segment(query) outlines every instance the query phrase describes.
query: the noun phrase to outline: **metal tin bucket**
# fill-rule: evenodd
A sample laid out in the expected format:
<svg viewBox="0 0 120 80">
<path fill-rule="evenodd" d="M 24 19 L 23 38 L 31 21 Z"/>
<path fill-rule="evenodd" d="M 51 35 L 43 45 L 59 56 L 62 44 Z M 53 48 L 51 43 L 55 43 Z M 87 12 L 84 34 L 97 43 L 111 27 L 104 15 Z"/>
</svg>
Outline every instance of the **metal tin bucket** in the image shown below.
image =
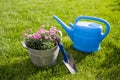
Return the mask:
<svg viewBox="0 0 120 80">
<path fill-rule="evenodd" d="M 28 50 L 31 60 L 33 64 L 39 67 L 45 67 L 49 66 L 47 67 L 54 66 L 55 65 L 57 61 L 57 57 L 59 53 L 59 47 L 57 46 L 51 49 L 45 50 L 39 50 L 31 49 L 29 48 Z"/>
<path fill-rule="evenodd" d="M 59 52 L 59 46 L 55 46 L 54 48 L 45 50 L 37 50 L 29 48 L 26 46 L 24 41 L 20 43 L 24 46 L 23 47 L 27 49 L 30 56 L 31 60 L 33 64 L 39 67 L 50 67 L 55 65 L 57 61 L 57 59 Z M 62 32 L 60 31 L 59 32 L 61 41 L 62 39 Z"/>
<path fill-rule="evenodd" d="M 59 48 L 60 47 L 56 46 L 53 48 L 45 50 L 37 50 L 29 48 L 26 46 L 24 41 L 22 42 L 21 42 L 23 46 L 23 47 L 27 49 L 30 56 L 31 60 L 33 64 L 39 67 L 47 67 L 54 66 L 55 65 L 57 61 L 57 57 L 59 53 Z"/>
</svg>

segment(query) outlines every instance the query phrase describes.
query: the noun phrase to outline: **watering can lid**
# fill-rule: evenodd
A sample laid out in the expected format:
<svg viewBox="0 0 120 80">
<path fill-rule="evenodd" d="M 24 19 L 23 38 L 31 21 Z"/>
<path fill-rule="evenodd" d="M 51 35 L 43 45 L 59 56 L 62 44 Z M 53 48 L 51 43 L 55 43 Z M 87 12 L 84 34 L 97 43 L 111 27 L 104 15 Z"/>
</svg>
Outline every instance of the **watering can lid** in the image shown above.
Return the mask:
<svg viewBox="0 0 120 80">
<path fill-rule="evenodd" d="M 74 25 L 76 26 L 84 28 L 93 29 L 101 29 L 102 31 L 102 26 L 101 25 L 94 22 L 78 22 Z"/>
</svg>

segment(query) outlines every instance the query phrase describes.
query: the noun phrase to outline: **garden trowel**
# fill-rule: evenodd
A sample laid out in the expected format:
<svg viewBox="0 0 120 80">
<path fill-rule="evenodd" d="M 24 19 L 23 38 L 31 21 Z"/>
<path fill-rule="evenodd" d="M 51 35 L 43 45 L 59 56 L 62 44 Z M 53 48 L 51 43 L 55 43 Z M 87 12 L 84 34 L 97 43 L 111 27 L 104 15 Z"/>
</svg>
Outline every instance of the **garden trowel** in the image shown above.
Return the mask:
<svg viewBox="0 0 120 80">
<path fill-rule="evenodd" d="M 64 58 L 63 62 L 71 73 L 74 74 L 78 71 L 77 70 L 73 59 L 71 55 L 67 55 L 67 54 L 62 44 L 63 43 L 61 43 L 59 38 L 57 38 L 58 44 L 59 47 L 61 51 Z"/>
</svg>

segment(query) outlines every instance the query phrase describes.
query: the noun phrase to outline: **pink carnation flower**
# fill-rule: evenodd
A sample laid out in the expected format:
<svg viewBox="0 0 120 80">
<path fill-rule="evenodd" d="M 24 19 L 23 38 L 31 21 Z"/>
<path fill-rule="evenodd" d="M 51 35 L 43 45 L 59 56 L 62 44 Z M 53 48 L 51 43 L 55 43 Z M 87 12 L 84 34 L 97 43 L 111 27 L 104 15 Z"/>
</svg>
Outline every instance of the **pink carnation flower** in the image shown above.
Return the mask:
<svg viewBox="0 0 120 80">
<path fill-rule="evenodd" d="M 50 30 L 49 33 L 51 35 L 56 35 L 56 32 L 52 30 Z"/>
<path fill-rule="evenodd" d="M 56 32 L 60 31 L 58 30 L 54 27 L 52 26 L 51 30 L 55 31 Z"/>
<path fill-rule="evenodd" d="M 41 28 L 40 28 L 38 32 L 40 34 L 44 34 L 45 32 L 45 30 Z"/>
<path fill-rule="evenodd" d="M 52 35 L 57 35 L 55 34 L 59 31 L 54 27 L 52 27 L 51 29 L 50 27 L 49 34 Z"/>
<path fill-rule="evenodd" d="M 36 39 L 40 39 L 42 37 L 38 34 L 33 34 L 33 38 Z"/>
</svg>

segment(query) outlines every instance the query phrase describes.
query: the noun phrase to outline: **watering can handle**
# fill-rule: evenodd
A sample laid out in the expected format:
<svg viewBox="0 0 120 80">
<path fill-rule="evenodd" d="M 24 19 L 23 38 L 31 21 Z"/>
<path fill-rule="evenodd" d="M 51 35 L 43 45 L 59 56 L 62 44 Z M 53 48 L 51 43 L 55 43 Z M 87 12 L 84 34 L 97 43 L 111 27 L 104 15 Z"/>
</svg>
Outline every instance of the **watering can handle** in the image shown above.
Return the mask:
<svg viewBox="0 0 120 80">
<path fill-rule="evenodd" d="M 106 20 L 99 18 L 88 16 L 81 16 L 77 18 L 75 22 L 75 24 L 80 20 L 85 19 L 89 20 L 93 20 L 101 22 L 105 24 L 106 26 L 106 30 L 103 35 L 102 38 L 103 39 L 106 37 L 110 30 L 110 25 Z"/>
</svg>

